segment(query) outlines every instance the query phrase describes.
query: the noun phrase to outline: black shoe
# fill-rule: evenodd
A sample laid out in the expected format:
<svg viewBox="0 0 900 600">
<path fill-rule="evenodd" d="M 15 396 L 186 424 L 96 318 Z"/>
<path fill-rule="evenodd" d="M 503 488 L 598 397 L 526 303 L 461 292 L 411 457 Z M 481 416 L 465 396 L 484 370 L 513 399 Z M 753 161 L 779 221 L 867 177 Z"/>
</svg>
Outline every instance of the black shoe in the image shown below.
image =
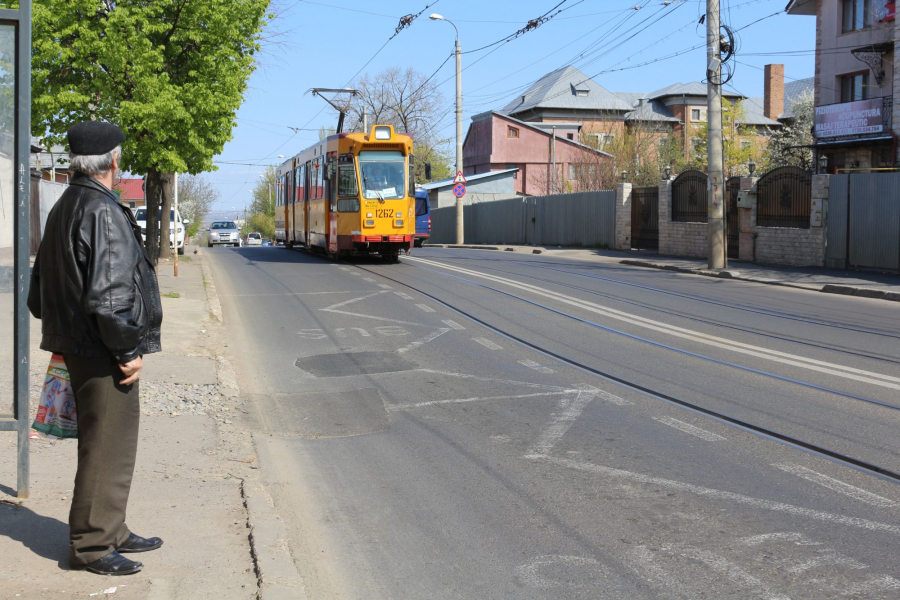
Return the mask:
<svg viewBox="0 0 900 600">
<path fill-rule="evenodd" d="M 116 550 L 121 553 L 134 553 L 151 551 L 163 546 L 163 542 L 159 537 L 147 538 L 143 538 L 132 533 L 131 533 L 125 543 Z"/>
<path fill-rule="evenodd" d="M 73 569 L 80 570 L 86 570 L 90 572 L 102 575 L 119 576 L 135 574 L 140 571 L 143 567 L 142 563 L 130 560 L 115 551 L 101 558 L 86 565 L 79 565 L 73 566 Z"/>
</svg>

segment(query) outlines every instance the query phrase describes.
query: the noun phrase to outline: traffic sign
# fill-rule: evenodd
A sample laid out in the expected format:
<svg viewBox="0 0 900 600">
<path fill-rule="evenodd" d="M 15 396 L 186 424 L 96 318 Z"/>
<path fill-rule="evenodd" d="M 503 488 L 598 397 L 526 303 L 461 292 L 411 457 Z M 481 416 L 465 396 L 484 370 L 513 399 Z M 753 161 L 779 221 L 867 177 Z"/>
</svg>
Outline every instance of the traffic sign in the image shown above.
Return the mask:
<svg viewBox="0 0 900 600">
<path fill-rule="evenodd" d="M 453 190 L 453 194 L 458 198 L 460 198 L 464 196 L 466 192 L 466 187 L 463 183 L 459 183 L 454 186 Z"/>
<path fill-rule="evenodd" d="M 458 171 L 456 176 L 453 181 L 454 184 L 463 184 L 467 183 L 467 182 L 462 172 L 463 171 Z"/>
</svg>

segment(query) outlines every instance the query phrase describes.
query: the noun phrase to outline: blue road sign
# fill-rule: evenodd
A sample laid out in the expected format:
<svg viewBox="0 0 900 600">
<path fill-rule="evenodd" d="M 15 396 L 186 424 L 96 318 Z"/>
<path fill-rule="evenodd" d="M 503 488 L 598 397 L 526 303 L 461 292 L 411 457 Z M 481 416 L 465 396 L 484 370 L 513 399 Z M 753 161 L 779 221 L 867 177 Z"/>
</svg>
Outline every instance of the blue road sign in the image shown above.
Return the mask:
<svg viewBox="0 0 900 600">
<path fill-rule="evenodd" d="M 466 192 L 466 188 L 464 184 L 460 183 L 454 186 L 453 190 L 453 194 L 458 198 L 460 198 L 464 196 Z"/>
</svg>

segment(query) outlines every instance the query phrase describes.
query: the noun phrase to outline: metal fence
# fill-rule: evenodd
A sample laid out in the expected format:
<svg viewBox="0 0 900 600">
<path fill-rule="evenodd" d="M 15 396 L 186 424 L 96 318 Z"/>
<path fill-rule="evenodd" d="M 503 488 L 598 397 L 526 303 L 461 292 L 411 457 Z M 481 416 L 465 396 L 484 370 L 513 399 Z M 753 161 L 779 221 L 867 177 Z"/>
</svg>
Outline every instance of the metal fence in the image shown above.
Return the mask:
<svg viewBox="0 0 900 600">
<path fill-rule="evenodd" d="M 659 189 L 656 185 L 646 187 L 633 187 L 631 198 L 631 220 L 632 248 L 641 249 L 659 249 Z"/>
<path fill-rule="evenodd" d="M 615 191 L 594 191 L 486 202 L 466 206 L 464 214 L 465 244 L 551 245 L 605 247 L 613 247 L 615 238 Z M 447 207 L 432 210 L 432 222 L 431 243 L 455 243 L 456 207 Z"/>
<path fill-rule="evenodd" d="M 896 271 L 900 270 L 900 173 L 862 173 L 830 176 L 827 216 L 826 266 L 834 268 L 863 268 Z"/>
<path fill-rule="evenodd" d="M 757 225 L 761 227 L 775 227 L 808 229 L 810 225 L 812 173 L 800 167 L 785 166 L 773 169 L 764 174 L 757 183 Z"/>
<path fill-rule="evenodd" d="M 706 223 L 708 219 L 708 175 L 701 171 L 692 169 L 683 172 L 672 182 L 671 191 L 672 202 L 671 207 L 671 220 L 675 222 L 689 222 Z"/>
</svg>

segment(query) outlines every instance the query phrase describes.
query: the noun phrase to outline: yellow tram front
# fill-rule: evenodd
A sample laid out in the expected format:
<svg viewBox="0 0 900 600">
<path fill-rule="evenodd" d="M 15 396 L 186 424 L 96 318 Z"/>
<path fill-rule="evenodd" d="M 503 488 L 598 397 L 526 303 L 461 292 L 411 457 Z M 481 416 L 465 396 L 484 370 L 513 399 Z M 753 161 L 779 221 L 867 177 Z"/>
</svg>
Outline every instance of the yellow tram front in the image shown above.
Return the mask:
<svg viewBox="0 0 900 600">
<path fill-rule="evenodd" d="M 276 237 L 287 246 L 304 245 L 312 251 L 323 251 L 333 256 L 377 253 L 388 260 L 396 260 L 401 251 L 410 251 L 415 235 L 414 195 L 415 191 L 413 143 L 409 136 L 396 133 L 390 125 L 376 125 L 369 133 L 343 133 L 331 136 L 285 162 L 278 170 L 278 191 L 276 205 Z"/>
</svg>

